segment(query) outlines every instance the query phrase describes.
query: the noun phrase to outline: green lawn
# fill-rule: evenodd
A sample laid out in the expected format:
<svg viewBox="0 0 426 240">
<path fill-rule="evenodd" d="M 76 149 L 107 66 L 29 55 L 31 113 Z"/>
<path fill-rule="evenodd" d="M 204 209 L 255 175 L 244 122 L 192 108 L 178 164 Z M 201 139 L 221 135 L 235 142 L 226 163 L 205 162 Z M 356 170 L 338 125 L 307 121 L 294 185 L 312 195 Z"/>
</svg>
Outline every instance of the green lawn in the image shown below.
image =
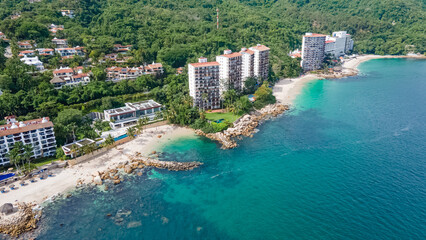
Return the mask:
<svg viewBox="0 0 426 240">
<path fill-rule="evenodd" d="M 206 113 L 205 115 L 207 120 L 215 121 L 220 119 L 224 119 L 229 122 L 232 123 L 240 117 L 240 115 L 236 115 L 230 112 L 226 112 L 228 113 Z"/>
<path fill-rule="evenodd" d="M 47 157 L 45 158 L 37 159 L 32 161 L 32 165 L 33 164 L 37 167 L 38 167 L 48 164 L 52 162 L 52 160 L 55 161 L 57 161 L 56 157 Z"/>
</svg>

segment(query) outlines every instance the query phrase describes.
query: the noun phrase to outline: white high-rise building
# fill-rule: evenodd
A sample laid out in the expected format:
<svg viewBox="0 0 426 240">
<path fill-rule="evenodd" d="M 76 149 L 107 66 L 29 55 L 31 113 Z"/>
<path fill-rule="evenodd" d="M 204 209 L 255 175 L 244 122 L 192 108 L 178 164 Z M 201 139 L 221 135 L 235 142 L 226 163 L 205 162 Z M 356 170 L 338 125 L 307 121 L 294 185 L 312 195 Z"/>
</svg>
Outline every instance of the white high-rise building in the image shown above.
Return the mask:
<svg viewBox="0 0 426 240">
<path fill-rule="evenodd" d="M 325 54 L 329 54 L 335 57 L 340 57 L 353 50 L 353 39 L 352 41 L 351 36 L 349 33 L 348 35 L 346 31 L 341 31 L 337 32 L 333 32 L 332 36 L 328 36 L 326 37 L 325 46 Z"/>
<path fill-rule="evenodd" d="M 302 58 L 301 65 L 304 71 L 310 71 L 320 69 L 325 55 L 325 45 L 326 35 L 319 34 L 313 33 L 307 33 L 303 36 L 302 47 Z"/>
<path fill-rule="evenodd" d="M 17 142 L 21 142 L 25 145 L 31 144 L 33 148 L 33 158 L 52 156 L 56 155 L 56 141 L 53 128 L 53 124 L 48 117 L 21 122 L 17 122 L 14 115 L 5 118 L 8 124 L 0 126 L 0 165 L 4 165 L 9 164 L 10 161 L 6 154 L 13 148 L 13 145 Z"/>
<path fill-rule="evenodd" d="M 253 75 L 260 80 L 261 79 L 265 80 L 268 79 L 269 69 L 269 52 L 270 48 L 266 47 L 265 45 L 257 44 L 257 45 L 250 48 L 254 53 L 253 68 Z"/>
<path fill-rule="evenodd" d="M 207 58 L 200 57 L 198 63 L 192 63 L 188 65 L 189 87 L 190 95 L 193 99 L 193 105 L 203 109 L 215 109 L 220 108 L 220 78 L 219 69 L 220 64 L 217 62 L 207 62 Z"/>
<path fill-rule="evenodd" d="M 242 70 L 241 72 L 242 65 L 242 54 L 237 52 L 234 53 L 230 50 L 225 50 L 223 55 L 217 56 L 216 60 L 219 64 L 219 68 L 220 90 L 220 94 L 231 89 L 234 89 L 238 91 L 242 91 Z"/>
<path fill-rule="evenodd" d="M 250 78 L 254 76 L 254 51 L 251 50 L 246 48 L 242 48 L 240 52 L 242 55 L 242 66 L 241 68 L 242 74 L 241 74 L 243 85 L 244 87 L 244 83 L 247 78 Z"/>
</svg>

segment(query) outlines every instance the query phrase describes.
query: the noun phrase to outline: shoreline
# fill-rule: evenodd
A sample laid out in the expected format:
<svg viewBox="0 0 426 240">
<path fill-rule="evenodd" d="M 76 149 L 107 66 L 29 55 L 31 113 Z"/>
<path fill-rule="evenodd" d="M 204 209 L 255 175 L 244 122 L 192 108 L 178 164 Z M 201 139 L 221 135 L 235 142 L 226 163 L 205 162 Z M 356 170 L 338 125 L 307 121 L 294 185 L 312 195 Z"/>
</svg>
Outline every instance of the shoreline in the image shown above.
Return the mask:
<svg viewBox="0 0 426 240">
<path fill-rule="evenodd" d="M 93 176 L 98 172 L 114 168 L 130 159 L 126 156 L 135 154 L 139 152 L 144 156 L 148 156 L 154 151 L 160 150 L 164 144 L 175 139 L 188 136 L 196 136 L 193 130 L 188 128 L 172 125 L 164 125 L 159 127 L 147 128 L 141 134 L 134 139 L 128 142 L 113 148 L 109 150 L 105 153 L 86 162 L 64 168 L 60 168 L 52 170 L 53 176 L 43 180 L 38 180 L 34 183 L 29 183 L 25 186 L 21 186 L 16 189 L 3 194 L 0 200 L 0 206 L 6 203 L 11 203 L 15 205 L 23 202 L 37 205 L 41 205 L 53 199 L 60 194 L 64 194 L 74 189 L 80 184 L 92 184 Z"/>
<path fill-rule="evenodd" d="M 405 58 L 422 59 L 426 59 L 426 56 L 420 55 L 407 56 L 377 55 L 362 55 L 346 61 L 342 64 L 342 70 L 341 74 L 313 74 L 309 73 L 296 78 L 290 78 L 280 79 L 275 85 L 273 89 L 273 93 L 278 103 L 291 106 L 296 98 L 302 91 L 302 90 L 307 83 L 313 80 L 329 79 L 336 78 L 342 78 L 351 76 L 355 76 L 359 74 L 358 66 L 362 63 L 373 59 L 396 58 Z"/>
</svg>

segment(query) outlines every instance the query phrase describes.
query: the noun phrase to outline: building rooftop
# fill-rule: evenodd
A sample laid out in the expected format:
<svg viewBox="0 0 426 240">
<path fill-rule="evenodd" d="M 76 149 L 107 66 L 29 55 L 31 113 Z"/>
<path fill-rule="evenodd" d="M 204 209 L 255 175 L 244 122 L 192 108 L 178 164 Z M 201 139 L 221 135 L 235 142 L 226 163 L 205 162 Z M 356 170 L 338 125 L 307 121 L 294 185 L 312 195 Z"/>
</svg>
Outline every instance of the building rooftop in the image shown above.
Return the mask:
<svg viewBox="0 0 426 240">
<path fill-rule="evenodd" d="M 54 76 L 55 74 L 68 73 L 72 73 L 74 72 L 73 69 L 69 68 L 63 68 L 59 69 L 53 71 Z"/>
<path fill-rule="evenodd" d="M 113 109 L 105 110 L 105 112 L 111 115 L 118 115 L 136 111 L 137 110 L 145 110 L 154 108 L 163 106 L 153 100 L 148 100 L 146 101 L 137 102 L 131 103 L 125 103 L 125 106 L 123 107 Z"/>
<path fill-rule="evenodd" d="M 271 49 L 267 47 L 264 45 L 258 44 L 255 46 L 251 47 L 251 49 L 259 50 L 260 51 L 264 51 L 269 50 Z"/>
<path fill-rule="evenodd" d="M 219 55 L 222 57 L 233 58 L 242 56 L 242 54 L 238 52 L 234 52 L 234 53 Z"/>
<path fill-rule="evenodd" d="M 74 145 L 79 148 L 80 148 L 87 145 L 95 143 L 95 141 L 91 139 L 87 138 L 83 138 L 85 139 L 79 140 L 78 141 L 68 144 L 67 144 L 62 147 L 65 152 L 67 152 L 71 151 L 71 150 Z"/>
<path fill-rule="evenodd" d="M 336 41 L 333 40 L 327 40 L 329 41 L 325 41 L 325 43 L 332 43 Z"/>
<path fill-rule="evenodd" d="M 193 66 L 194 67 L 204 67 L 213 66 L 217 66 L 221 65 L 217 62 L 203 62 L 199 63 L 190 63 L 189 65 Z"/>
<path fill-rule="evenodd" d="M 53 123 L 50 121 L 48 117 L 44 117 L 46 118 L 35 119 L 22 122 L 15 122 L 3 125 L 0 126 L 0 137 L 14 134 L 18 133 L 25 132 L 42 128 L 51 127 L 53 127 Z"/>
<path fill-rule="evenodd" d="M 305 37 L 326 37 L 326 35 L 314 33 L 310 33 L 309 35 L 308 33 L 303 36 Z"/>
</svg>

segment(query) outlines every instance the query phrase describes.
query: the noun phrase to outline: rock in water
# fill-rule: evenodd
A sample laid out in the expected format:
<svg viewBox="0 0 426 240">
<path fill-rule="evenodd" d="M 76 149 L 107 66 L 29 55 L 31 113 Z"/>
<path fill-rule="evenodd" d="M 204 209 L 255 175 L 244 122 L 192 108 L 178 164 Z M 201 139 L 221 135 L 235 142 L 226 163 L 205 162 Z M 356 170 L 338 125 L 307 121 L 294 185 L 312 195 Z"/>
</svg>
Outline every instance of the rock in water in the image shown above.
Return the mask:
<svg viewBox="0 0 426 240">
<path fill-rule="evenodd" d="M 140 227 L 142 225 L 141 221 L 135 221 L 128 223 L 127 227 L 128 229 L 133 228 Z"/>
<path fill-rule="evenodd" d="M 93 179 L 94 184 L 98 185 L 102 185 L 102 180 L 100 176 L 99 175 L 97 176 Z"/>
</svg>

